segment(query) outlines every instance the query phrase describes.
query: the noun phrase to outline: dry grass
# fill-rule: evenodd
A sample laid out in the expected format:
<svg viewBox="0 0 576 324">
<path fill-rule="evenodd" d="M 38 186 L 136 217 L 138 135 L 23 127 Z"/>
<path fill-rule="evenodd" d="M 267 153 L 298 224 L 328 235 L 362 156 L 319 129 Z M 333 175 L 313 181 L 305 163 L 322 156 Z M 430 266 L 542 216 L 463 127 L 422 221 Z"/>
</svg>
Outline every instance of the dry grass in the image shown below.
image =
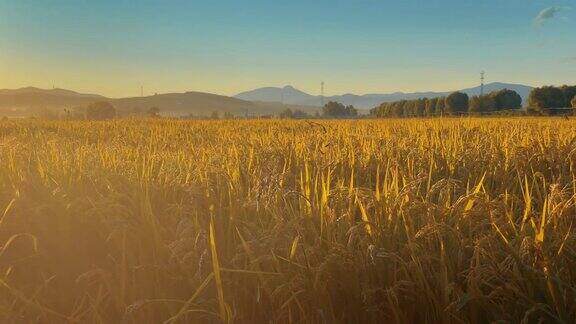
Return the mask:
<svg viewBox="0 0 576 324">
<path fill-rule="evenodd" d="M 527 119 L 459 119 L 307 122 L 303 121 L 156 121 L 74 122 L 0 121 L 0 322 L 167 323 L 200 322 L 298 322 L 481 323 L 500 320 L 506 322 L 573 322 L 576 317 L 576 239 L 573 224 L 576 219 L 576 120 L 533 118 Z"/>
</svg>

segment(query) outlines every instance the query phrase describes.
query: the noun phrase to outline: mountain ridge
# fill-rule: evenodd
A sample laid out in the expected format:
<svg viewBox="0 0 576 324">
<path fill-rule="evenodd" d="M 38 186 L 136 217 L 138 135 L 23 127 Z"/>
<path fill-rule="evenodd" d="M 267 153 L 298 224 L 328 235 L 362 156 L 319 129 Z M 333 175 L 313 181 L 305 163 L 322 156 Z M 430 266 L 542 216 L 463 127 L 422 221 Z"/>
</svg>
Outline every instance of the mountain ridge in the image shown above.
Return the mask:
<svg viewBox="0 0 576 324">
<path fill-rule="evenodd" d="M 311 113 L 318 111 L 319 107 L 310 107 L 302 105 L 284 105 L 272 102 L 248 101 L 236 98 L 214 94 L 194 91 L 179 93 L 169 93 L 138 97 L 110 98 L 100 95 L 86 94 L 64 89 L 43 89 L 31 87 L 16 89 L 0 89 L 0 116 L 19 117 L 25 116 L 54 115 L 62 114 L 64 110 L 70 111 L 83 108 L 96 101 L 107 101 L 113 104 L 119 113 L 123 115 L 138 114 L 145 114 L 147 110 L 153 107 L 159 107 L 162 115 L 173 116 L 208 116 L 215 112 L 220 114 L 229 113 L 238 116 L 261 116 L 278 114 L 286 108 L 302 110 Z"/>
<path fill-rule="evenodd" d="M 70 96 L 87 97 L 109 99 L 104 96 L 96 94 L 89 94 L 81 93 L 71 90 L 59 88 L 47 89 L 43 89 L 35 87 L 29 86 L 25 87 L 16 89 L 0 89 L 0 94 L 5 95 L 34 94 L 57 95 Z"/>
<path fill-rule="evenodd" d="M 337 101 L 347 105 L 353 105 L 358 108 L 368 109 L 379 105 L 384 102 L 403 100 L 415 99 L 428 97 L 429 98 L 449 95 L 452 91 L 444 91 L 440 92 L 430 91 L 421 91 L 408 93 L 403 92 L 383 93 L 374 93 L 359 95 L 349 93 L 341 95 L 325 96 L 323 102 Z M 239 93 L 233 97 L 245 100 L 254 101 L 252 100 L 282 102 L 288 104 L 296 104 L 320 106 L 322 101 L 322 97 L 318 95 L 311 95 L 306 93 L 291 86 L 283 87 L 265 87 Z M 499 82 L 494 82 L 484 85 L 484 93 L 499 90 L 506 88 L 517 91 L 525 103 L 529 94 L 533 87 L 520 84 Z M 464 92 L 471 96 L 480 94 L 480 86 L 454 90 Z M 293 98 L 292 93 L 299 94 Z"/>
<path fill-rule="evenodd" d="M 239 116 L 249 115 L 253 116 L 274 115 L 288 108 L 293 110 L 297 109 L 310 113 L 314 113 L 320 110 L 321 102 L 337 101 L 347 105 L 353 105 L 362 111 L 379 105 L 384 102 L 429 97 L 445 96 L 451 92 L 415 92 L 411 93 L 397 92 L 386 94 L 370 94 L 358 95 L 350 93 L 336 96 L 327 96 L 322 100 L 321 96 L 311 95 L 292 86 L 283 87 L 265 87 L 241 93 L 235 96 L 226 96 L 194 91 L 179 93 L 169 93 L 138 97 L 110 98 L 96 94 L 85 94 L 70 90 L 57 88 L 47 89 L 28 87 L 17 89 L 0 89 L 0 116 L 16 116 L 37 115 L 48 110 L 59 114 L 65 109 L 69 110 L 84 107 L 93 102 L 103 100 L 111 102 L 121 114 L 128 114 L 136 112 L 141 113 L 152 107 L 158 107 L 163 115 L 178 116 L 194 115 L 199 116 L 206 116 L 216 112 L 220 114 L 229 113 Z M 518 84 L 495 82 L 484 85 L 485 93 L 500 89 L 507 88 L 517 91 L 525 102 L 532 87 Z M 480 92 L 480 86 L 458 90 L 474 96 Z"/>
</svg>

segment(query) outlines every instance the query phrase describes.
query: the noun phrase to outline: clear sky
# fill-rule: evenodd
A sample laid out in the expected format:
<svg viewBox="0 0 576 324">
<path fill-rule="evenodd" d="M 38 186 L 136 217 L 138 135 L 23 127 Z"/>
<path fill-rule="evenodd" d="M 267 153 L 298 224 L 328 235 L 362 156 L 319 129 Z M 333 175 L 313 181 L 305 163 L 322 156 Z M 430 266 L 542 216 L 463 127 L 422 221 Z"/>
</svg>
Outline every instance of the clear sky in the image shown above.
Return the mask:
<svg viewBox="0 0 576 324">
<path fill-rule="evenodd" d="M 326 94 L 363 93 L 385 93 L 399 91 L 453 90 L 477 85 L 480 70 L 486 70 L 487 80 L 520 83 L 532 85 L 576 83 L 576 0 L 404 0 L 398 1 L 376 0 L 228 0 L 179 1 L 162 0 L 0 0 L 0 89 L 33 86 L 48 88 L 54 86 L 84 92 L 94 92 L 114 97 L 139 95 L 141 84 L 146 94 L 170 92 L 199 91 L 231 95 L 258 87 L 291 85 L 313 94 L 318 93 L 321 79 L 326 82 Z"/>
</svg>

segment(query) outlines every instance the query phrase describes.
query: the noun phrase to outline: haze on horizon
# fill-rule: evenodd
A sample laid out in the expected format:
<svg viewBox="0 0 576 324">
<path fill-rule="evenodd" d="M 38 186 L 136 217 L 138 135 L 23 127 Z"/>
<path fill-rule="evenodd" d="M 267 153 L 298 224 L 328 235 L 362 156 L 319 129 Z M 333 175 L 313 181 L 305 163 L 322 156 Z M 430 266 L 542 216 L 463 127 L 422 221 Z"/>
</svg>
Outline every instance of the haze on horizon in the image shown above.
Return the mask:
<svg viewBox="0 0 576 324">
<path fill-rule="evenodd" d="M 44 2 L 0 0 L 0 88 L 16 88 L 30 86 L 45 88 L 57 87 L 116 97 L 139 95 L 141 84 L 147 94 L 171 92 L 198 91 L 229 95 L 260 87 L 291 85 L 309 93 L 318 94 L 320 80 L 326 81 L 326 95 L 349 93 L 388 93 L 398 91 L 443 91 L 477 85 L 480 70 L 487 70 L 488 80 L 535 85 L 573 83 L 576 72 L 576 44 L 572 35 L 576 27 L 576 11 L 570 7 L 572 1 L 493 0 L 397 1 L 358 0 L 314 1 L 297 0 L 281 3 L 270 1 L 143 1 L 111 0 L 91 1 L 57 0 Z"/>
</svg>

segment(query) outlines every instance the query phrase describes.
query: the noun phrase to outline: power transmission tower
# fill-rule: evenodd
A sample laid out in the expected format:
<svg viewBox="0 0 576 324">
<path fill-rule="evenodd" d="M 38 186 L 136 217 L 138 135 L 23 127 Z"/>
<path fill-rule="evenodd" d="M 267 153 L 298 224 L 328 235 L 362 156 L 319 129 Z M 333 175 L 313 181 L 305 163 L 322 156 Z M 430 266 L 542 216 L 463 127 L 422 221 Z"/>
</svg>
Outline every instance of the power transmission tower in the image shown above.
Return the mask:
<svg viewBox="0 0 576 324">
<path fill-rule="evenodd" d="M 143 87 L 142 85 L 140 91 L 141 89 L 141 97 L 145 96 L 144 95 L 144 92 Z"/>
<path fill-rule="evenodd" d="M 324 81 L 321 81 L 321 107 L 324 107 Z"/>
<path fill-rule="evenodd" d="M 481 87 L 480 96 L 483 96 L 484 92 L 484 87 L 485 73 L 483 70 L 481 73 Z"/>
</svg>

